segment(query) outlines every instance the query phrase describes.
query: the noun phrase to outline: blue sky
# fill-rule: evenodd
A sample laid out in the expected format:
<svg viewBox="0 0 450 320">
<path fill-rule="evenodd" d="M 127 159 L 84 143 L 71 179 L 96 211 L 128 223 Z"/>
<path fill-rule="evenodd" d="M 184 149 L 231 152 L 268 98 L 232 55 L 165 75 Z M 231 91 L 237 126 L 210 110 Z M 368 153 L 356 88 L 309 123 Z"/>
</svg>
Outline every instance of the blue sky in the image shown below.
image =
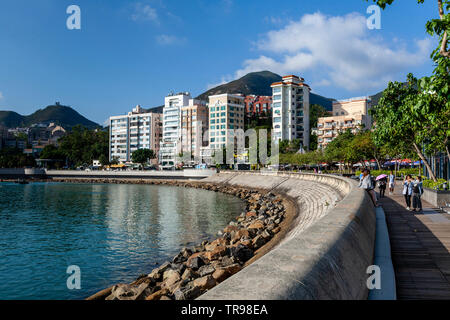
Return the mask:
<svg viewBox="0 0 450 320">
<path fill-rule="evenodd" d="M 427 1 L 421 6 L 414 0 L 399 0 L 381 16 L 382 30 L 369 30 L 365 25 L 369 3 L 362 0 L 328 1 L 287 0 L 283 1 L 249 0 L 143 0 L 139 1 L 103 0 L 2 0 L 0 4 L 0 110 L 12 110 L 22 114 L 29 114 L 56 101 L 69 105 L 91 120 L 102 123 L 111 115 L 124 114 L 137 104 L 147 107 L 162 105 L 166 94 L 171 91 L 189 91 L 195 96 L 216 84 L 232 80 L 251 71 L 269 70 L 281 74 L 293 73 L 304 77 L 314 92 L 326 96 L 341 99 L 376 93 L 384 88 L 389 80 L 403 81 L 409 71 L 420 77 L 431 73 L 432 65 L 429 55 L 437 42 L 425 33 L 425 24 L 428 19 L 437 15 L 436 1 Z M 81 8 L 81 30 L 68 30 L 66 8 L 74 3 Z"/>
</svg>

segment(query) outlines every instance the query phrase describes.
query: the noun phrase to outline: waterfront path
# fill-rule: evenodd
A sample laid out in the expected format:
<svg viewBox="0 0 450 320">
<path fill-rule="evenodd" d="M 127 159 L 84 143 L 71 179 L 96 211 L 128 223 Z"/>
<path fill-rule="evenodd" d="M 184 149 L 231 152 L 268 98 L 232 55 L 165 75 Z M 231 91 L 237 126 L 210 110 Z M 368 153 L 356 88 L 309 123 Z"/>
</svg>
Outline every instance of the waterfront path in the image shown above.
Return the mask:
<svg viewBox="0 0 450 320">
<path fill-rule="evenodd" d="M 401 191 L 401 186 L 397 185 L 394 196 L 387 194 L 381 201 L 382 205 L 385 210 L 391 245 L 391 253 L 395 272 L 397 288 L 397 298 L 401 300 L 432 299 L 450 299 L 450 215 L 437 212 L 429 203 L 423 201 L 423 213 L 407 211 Z"/>
</svg>

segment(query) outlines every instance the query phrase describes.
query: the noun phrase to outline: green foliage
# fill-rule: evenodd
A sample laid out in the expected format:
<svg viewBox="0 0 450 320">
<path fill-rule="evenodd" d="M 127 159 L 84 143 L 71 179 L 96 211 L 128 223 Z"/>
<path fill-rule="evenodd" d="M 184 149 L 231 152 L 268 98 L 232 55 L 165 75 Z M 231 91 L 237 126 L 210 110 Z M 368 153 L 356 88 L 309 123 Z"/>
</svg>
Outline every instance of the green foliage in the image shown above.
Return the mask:
<svg viewBox="0 0 450 320">
<path fill-rule="evenodd" d="M 101 156 L 109 157 L 109 133 L 105 131 L 95 130 L 90 130 L 77 124 L 69 134 L 63 137 L 58 141 L 59 145 L 59 149 L 67 158 L 70 164 L 76 166 L 88 164 L 92 164 L 92 160 L 99 160 Z"/>
<path fill-rule="evenodd" d="M 432 181 L 434 180 L 425 179 L 427 180 L 423 180 L 423 185 L 425 188 L 434 189 L 443 190 L 443 183 L 444 183 L 447 181 L 443 179 L 439 179 L 436 181 Z"/>
<path fill-rule="evenodd" d="M 424 162 L 432 179 L 436 181 L 433 170 L 425 159 L 420 146 L 425 144 L 427 153 L 432 154 L 439 151 L 445 151 L 450 159 L 450 58 L 450 51 L 448 51 L 448 36 L 450 32 L 450 15 L 448 11 L 450 7 L 450 0 L 438 1 L 439 19 L 432 19 L 427 22 L 426 29 L 429 34 L 440 39 L 437 47 L 431 54 L 435 67 L 432 75 L 418 80 L 410 73 L 407 78 L 408 82 L 406 86 L 398 83 L 390 83 L 378 105 L 372 112 L 377 123 L 375 132 L 377 144 L 388 143 L 398 150 L 414 150 Z M 371 0 L 384 9 L 389 5 L 393 4 L 395 0 Z M 417 3 L 423 3 L 425 0 L 417 0 Z"/>
<path fill-rule="evenodd" d="M 155 158 L 155 154 L 153 150 L 147 149 L 141 149 L 134 151 L 131 158 L 133 163 L 138 163 L 143 165 L 143 164 L 147 163 L 150 159 L 154 159 Z"/>
<path fill-rule="evenodd" d="M 47 145 L 49 146 L 45 146 L 40 155 L 40 159 L 61 160 L 65 160 L 66 158 L 65 154 L 58 148 L 56 146 L 52 145 Z"/>
<path fill-rule="evenodd" d="M 0 150 L 0 168 L 13 168 L 34 167 L 36 164 L 34 158 L 31 156 L 23 153 L 22 150 L 14 148 L 4 148 Z"/>
<path fill-rule="evenodd" d="M 400 177 L 408 175 L 417 176 L 421 175 L 420 169 L 418 168 L 406 168 L 408 169 L 403 169 L 397 170 L 397 172 L 396 177 Z M 390 170 L 371 170 L 371 175 L 375 176 L 376 177 L 382 174 L 390 175 Z M 359 170 L 357 171 L 356 171 L 355 175 L 359 176 L 361 173 L 361 171 Z"/>
</svg>

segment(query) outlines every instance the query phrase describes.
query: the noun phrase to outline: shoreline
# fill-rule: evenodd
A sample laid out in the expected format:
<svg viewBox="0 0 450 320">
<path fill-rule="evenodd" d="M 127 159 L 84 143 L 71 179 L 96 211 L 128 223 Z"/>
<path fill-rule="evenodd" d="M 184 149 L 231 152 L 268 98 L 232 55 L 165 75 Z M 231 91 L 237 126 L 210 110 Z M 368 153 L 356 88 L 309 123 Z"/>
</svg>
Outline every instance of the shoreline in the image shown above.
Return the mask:
<svg viewBox="0 0 450 320">
<path fill-rule="evenodd" d="M 204 241 L 199 245 L 183 249 L 170 262 L 166 262 L 153 270 L 147 275 L 142 275 L 129 284 L 119 283 L 89 296 L 86 300 L 194 300 L 228 278 L 256 261 L 278 245 L 290 230 L 289 226 L 297 217 L 297 206 L 288 196 L 259 189 L 251 189 L 199 181 L 179 180 L 163 180 L 100 178 L 54 178 L 43 181 L 64 183 L 137 184 L 160 185 L 201 189 L 218 192 L 238 197 L 245 202 L 245 209 L 222 230 L 218 234 L 213 241 Z"/>
</svg>

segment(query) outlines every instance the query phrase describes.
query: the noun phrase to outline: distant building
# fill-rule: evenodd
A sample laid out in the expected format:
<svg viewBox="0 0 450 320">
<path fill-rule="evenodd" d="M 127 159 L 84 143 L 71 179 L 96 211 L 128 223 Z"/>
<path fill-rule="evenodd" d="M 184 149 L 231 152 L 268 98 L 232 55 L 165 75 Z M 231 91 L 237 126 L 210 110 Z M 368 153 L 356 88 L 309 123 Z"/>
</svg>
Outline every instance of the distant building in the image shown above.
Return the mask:
<svg viewBox="0 0 450 320">
<path fill-rule="evenodd" d="M 208 136 L 206 135 L 209 127 L 209 116 L 207 102 L 190 98 L 188 106 L 181 106 L 181 141 L 183 157 L 185 159 L 189 156 L 193 159 L 189 162 L 193 164 L 197 162 L 194 160 L 199 158 L 201 154 L 201 148 L 208 145 Z"/>
<path fill-rule="evenodd" d="M 28 136 L 28 140 L 29 144 L 34 146 L 39 145 L 45 146 L 46 145 L 57 145 L 60 138 L 66 135 L 66 130 L 62 127 L 53 123 L 48 124 L 50 125 L 44 124 L 35 124 L 30 127 L 27 132 Z"/>
<path fill-rule="evenodd" d="M 117 159 L 122 163 L 131 162 L 131 156 L 133 152 L 139 149 L 152 149 L 157 155 L 160 148 L 161 126 L 161 114 L 148 112 L 143 109 L 138 105 L 130 112 L 126 115 L 110 117 L 109 121 L 110 133 L 110 146 L 109 155 L 110 161 Z"/>
<path fill-rule="evenodd" d="M 244 119 L 245 109 L 244 96 L 239 94 L 221 94 L 217 95 L 209 96 L 209 145 L 210 149 L 220 149 L 226 147 L 227 143 L 237 145 L 235 138 L 240 138 L 235 134 L 235 130 L 244 129 Z"/>
<path fill-rule="evenodd" d="M 159 158 L 159 162 L 163 168 L 170 168 L 176 166 L 178 161 L 179 155 L 182 151 L 181 138 L 181 108 L 184 106 L 188 106 L 191 96 L 189 92 L 183 92 L 185 93 L 172 94 L 165 97 L 165 104 L 163 110 L 163 130 Z"/>
<path fill-rule="evenodd" d="M 273 138 L 277 141 L 285 140 L 292 141 L 299 138 L 301 144 L 305 149 L 309 148 L 309 138 L 310 130 L 309 125 L 310 91 L 310 87 L 304 83 L 304 79 L 294 75 L 290 75 L 282 78 L 281 82 L 272 83 L 273 94 L 272 98 L 273 102 L 272 106 L 273 124 Z"/>
<path fill-rule="evenodd" d="M 313 131 L 318 137 L 318 148 L 323 149 L 340 134 L 339 133 L 349 129 L 354 133 L 364 129 L 370 130 L 372 127 L 372 119 L 369 113 L 371 106 L 371 101 L 369 97 L 361 97 L 338 101 L 333 103 L 333 110 L 332 112 L 333 116 L 320 118 L 318 120 L 318 128 Z"/>
<path fill-rule="evenodd" d="M 263 116 L 267 116 L 271 114 L 272 108 L 272 96 L 265 96 L 247 95 L 244 100 L 245 106 L 245 112 L 247 117 Z"/>
</svg>

